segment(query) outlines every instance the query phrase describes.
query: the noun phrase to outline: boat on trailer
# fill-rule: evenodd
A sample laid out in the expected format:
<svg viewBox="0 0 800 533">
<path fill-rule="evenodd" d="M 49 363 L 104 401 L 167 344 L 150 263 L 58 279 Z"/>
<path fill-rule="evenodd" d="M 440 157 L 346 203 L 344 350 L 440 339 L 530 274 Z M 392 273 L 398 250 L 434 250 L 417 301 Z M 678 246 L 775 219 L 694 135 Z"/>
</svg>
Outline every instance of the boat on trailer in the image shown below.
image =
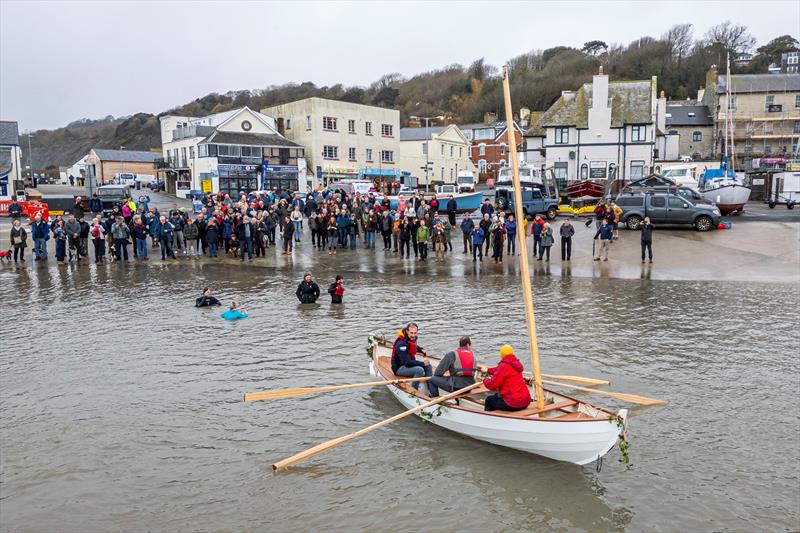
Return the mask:
<svg viewBox="0 0 800 533">
<path fill-rule="evenodd" d="M 498 411 L 484 412 L 484 398 L 489 392 L 482 385 L 465 396 L 420 411 L 416 415 L 446 429 L 479 440 L 560 461 L 583 465 L 596 461 L 610 451 L 624 434 L 628 411 L 624 408 L 615 413 L 549 389 L 544 389 L 545 407 L 539 410 L 534 402 L 525 410 L 513 412 Z M 371 337 L 369 370 L 372 375 L 384 380 L 404 379 L 393 373 L 391 366 L 392 346 L 384 339 Z M 405 408 L 410 409 L 430 401 L 430 397 L 414 389 L 408 382 L 386 386 Z M 476 371 L 476 379 L 485 377 L 482 372 Z M 437 358 L 429 356 L 433 365 Z"/>
</svg>

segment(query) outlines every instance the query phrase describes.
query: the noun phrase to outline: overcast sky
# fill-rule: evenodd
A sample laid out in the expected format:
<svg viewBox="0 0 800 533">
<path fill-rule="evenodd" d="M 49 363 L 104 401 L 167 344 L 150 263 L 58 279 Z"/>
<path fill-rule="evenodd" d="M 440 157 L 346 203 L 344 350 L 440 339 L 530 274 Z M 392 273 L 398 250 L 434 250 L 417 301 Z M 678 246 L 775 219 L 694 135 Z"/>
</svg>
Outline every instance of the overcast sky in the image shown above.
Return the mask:
<svg viewBox="0 0 800 533">
<path fill-rule="evenodd" d="M 212 92 L 258 88 L 289 82 L 312 81 L 319 85 L 367 85 L 385 73 L 398 72 L 408 76 L 454 63 L 468 64 L 480 56 L 495 65 L 524 52 L 560 45 L 579 46 L 592 39 L 624 44 L 644 35 L 659 37 L 674 23 L 693 23 L 697 38 L 715 24 L 727 20 L 747 25 L 760 45 L 781 34 L 800 35 L 800 1 L 784 1 L 538 2 L 317 2 L 83 1 L 0 0 L 0 118 L 19 121 L 21 130 L 59 127 L 77 119 L 128 115 L 138 112 L 157 113 Z M 506 36 L 507 22 L 513 29 L 511 37 Z"/>
</svg>

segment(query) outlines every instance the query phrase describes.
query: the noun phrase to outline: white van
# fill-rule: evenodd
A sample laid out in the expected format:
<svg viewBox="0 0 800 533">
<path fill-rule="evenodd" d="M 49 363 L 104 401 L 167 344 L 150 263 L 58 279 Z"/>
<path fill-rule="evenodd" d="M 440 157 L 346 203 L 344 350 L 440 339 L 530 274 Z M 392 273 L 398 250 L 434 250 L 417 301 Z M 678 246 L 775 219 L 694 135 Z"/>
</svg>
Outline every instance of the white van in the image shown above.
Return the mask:
<svg viewBox="0 0 800 533">
<path fill-rule="evenodd" d="M 474 174 L 470 171 L 459 171 L 457 177 L 457 182 L 458 192 L 474 192 L 477 182 Z"/>
<path fill-rule="evenodd" d="M 328 188 L 332 190 L 341 189 L 345 191 L 349 194 L 357 194 L 366 195 L 371 192 L 375 193 L 376 191 L 373 182 L 366 180 L 343 180 L 329 184 Z"/>
</svg>

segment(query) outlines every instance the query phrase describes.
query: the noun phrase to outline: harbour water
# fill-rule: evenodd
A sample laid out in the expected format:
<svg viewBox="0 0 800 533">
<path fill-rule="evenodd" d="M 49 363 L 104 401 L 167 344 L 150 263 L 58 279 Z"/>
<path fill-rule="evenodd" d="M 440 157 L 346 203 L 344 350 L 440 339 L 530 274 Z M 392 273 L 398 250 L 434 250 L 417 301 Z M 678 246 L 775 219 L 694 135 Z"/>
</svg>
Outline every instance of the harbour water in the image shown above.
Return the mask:
<svg viewBox="0 0 800 533">
<path fill-rule="evenodd" d="M 347 290 L 344 306 L 299 306 L 293 292 L 304 267 L 300 258 L 296 267 L 186 263 L 0 269 L 0 297 L 5 304 L 0 363 L 0 531 L 390 531 L 652 531 L 796 531 L 800 525 L 800 419 L 797 411 L 800 377 L 797 354 L 798 284 L 792 283 L 591 278 L 539 275 L 534 282 L 543 371 L 608 378 L 614 389 L 669 400 L 666 406 L 630 410 L 631 469 L 623 468 L 614 449 L 600 469 L 559 463 L 462 438 L 412 416 L 276 475 L 269 466 L 274 461 L 401 412 L 401 408 L 385 389 L 364 389 L 270 402 L 243 403 L 244 391 L 367 381 L 366 334 L 391 332 L 411 318 L 420 324 L 420 342 L 431 354 L 451 349 L 460 334 L 471 334 L 480 362 L 493 363 L 500 345 L 510 341 L 526 364 L 524 316 L 513 266 L 477 275 L 459 264 L 401 266 L 352 261 L 345 271 Z M 219 310 L 196 310 L 192 303 L 204 286 L 213 286 L 222 300 L 239 300 L 252 317 L 233 323 L 219 319 Z M 337 271 L 330 259 L 313 271 L 323 286 Z M 623 405 L 594 395 L 590 401 L 616 409 Z"/>
</svg>

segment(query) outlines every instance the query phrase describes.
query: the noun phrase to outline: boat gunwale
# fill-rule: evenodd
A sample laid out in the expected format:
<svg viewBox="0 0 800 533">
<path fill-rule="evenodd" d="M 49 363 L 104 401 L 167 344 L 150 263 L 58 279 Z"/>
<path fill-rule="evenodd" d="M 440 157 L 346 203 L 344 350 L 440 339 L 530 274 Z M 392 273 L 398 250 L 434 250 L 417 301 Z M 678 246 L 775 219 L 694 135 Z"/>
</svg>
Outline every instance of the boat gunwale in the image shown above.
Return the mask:
<svg viewBox="0 0 800 533">
<path fill-rule="evenodd" d="M 445 404 L 447 407 L 483 416 L 491 416 L 514 420 L 532 422 L 550 422 L 573 423 L 600 422 L 612 422 L 616 420 L 619 415 L 615 414 L 604 408 L 596 406 L 590 403 L 544 388 L 543 391 L 577 402 L 577 405 L 584 404 L 607 414 L 610 418 L 598 418 L 594 417 L 582 419 L 573 419 L 561 420 L 557 417 L 551 418 L 532 418 L 516 416 L 512 413 L 498 413 L 487 411 L 479 411 L 452 404 Z M 384 372 L 384 365 L 379 361 L 375 361 L 376 356 L 379 360 L 381 357 L 388 358 L 387 356 L 381 356 L 376 354 L 373 358 L 373 366 L 378 373 L 386 380 L 403 379 L 392 372 L 388 377 Z M 388 385 L 422 400 L 428 399 L 411 386 L 405 383 Z M 434 359 L 441 359 L 437 357 L 428 355 L 428 357 Z M 380 346 L 387 348 L 385 345 L 377 344 Z"/>
</svg>

